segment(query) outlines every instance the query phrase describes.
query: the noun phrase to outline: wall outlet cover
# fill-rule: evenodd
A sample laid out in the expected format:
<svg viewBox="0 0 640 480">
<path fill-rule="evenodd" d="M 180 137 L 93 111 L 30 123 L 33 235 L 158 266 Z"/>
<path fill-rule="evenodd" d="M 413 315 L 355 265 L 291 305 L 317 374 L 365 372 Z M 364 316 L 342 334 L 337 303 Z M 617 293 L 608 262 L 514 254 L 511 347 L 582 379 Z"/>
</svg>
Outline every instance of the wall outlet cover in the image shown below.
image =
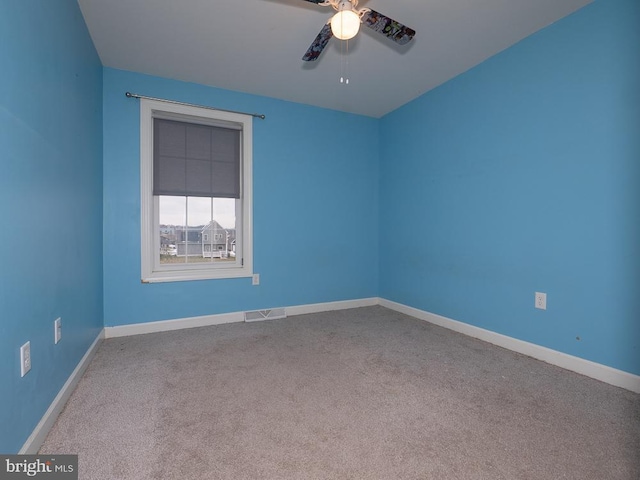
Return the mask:
<svg viewBox="0 0 640 480">
<path fill-rule="evenodd" d="M 535 308 L 539 309 L 546 310 L 547 302 L 547 300 L 546 293 L 539 292 L 535 292 Z"/>
<path fill-rule="evenodd" d="M 20 347 L 20 359 L 21 373 L 21 377 L 23 377 L 30 371 L 31 367 L 30 341 L 28 341 Z"/>
<path fill-rule="evenodd" d="M 57 318 L 54 322 L 54 343 L 57 344 L 61 339 L 61 318 Z"/>
</svg>

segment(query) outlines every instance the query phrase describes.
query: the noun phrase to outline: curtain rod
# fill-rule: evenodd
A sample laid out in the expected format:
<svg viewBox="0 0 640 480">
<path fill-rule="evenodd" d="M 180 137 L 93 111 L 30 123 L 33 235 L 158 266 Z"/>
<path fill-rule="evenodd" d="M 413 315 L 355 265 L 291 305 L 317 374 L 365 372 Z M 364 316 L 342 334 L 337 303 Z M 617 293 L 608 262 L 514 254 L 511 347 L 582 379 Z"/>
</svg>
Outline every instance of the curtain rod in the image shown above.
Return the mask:
<svg viewBox="0 0 640 480">
<path fill-rule="evenodd" d="M 258 118 L 265 120 L 266 116 L 264 114 L 250 113 L 224 109 L 207 106 L 199 105 L 164 99 L 141 95 L 129 92 L 125 92 L 125 96 L 129 98 L 134 98 L 152 100 L 175 104 L 180 105 L 189 106 L 208 109 L 240 114 L 249 115 Z"/>
</svg>

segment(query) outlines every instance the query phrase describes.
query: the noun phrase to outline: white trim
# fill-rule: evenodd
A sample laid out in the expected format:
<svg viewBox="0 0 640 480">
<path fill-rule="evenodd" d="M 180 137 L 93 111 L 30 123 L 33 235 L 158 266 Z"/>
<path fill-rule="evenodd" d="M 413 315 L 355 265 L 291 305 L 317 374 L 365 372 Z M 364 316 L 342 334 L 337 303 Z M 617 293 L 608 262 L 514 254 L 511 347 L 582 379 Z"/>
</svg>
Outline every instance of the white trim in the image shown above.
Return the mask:
<svg viewBox="0 0 640 480">
<path fill-rule="evenodd" d="M 253 273 L 253 145 L 252 116 L 212 108 L 170 103 L 142 98 L 140 102 L 140 164 L 141 238 L 141 278 L 143 283 L 251 277 Z M 173 118 L 184 121 L 190 120 L 210 124 L 218 124 L 241 130 L 241 179 L 241 200 L 236 202 L 236 219 L 240 219 L 241 223 L 236 225 L 236 238 L 240 238 L 240 244 L 236 244 L 237 252 L 236 259 L 232 262 L 186 265 L 178 268 L 174 265 L 160 265 L 156 256 L 160 248 L 160 238 L 158 212 L 159 201 L 153 194 L 153 120 L 155 118 Z"/>
<path fill-rule="evenodd" d="M 240 322 L 245 322 L 245 311 L 220 314 L 151 322 L 136 324 L 128 324 L 119 326 L 105 327 L 105 338 L 111 338 L 176 330 Z M 298 315 L 378 305 L 378 297 L 371 298 L 332 302 L 285 307 L 286 315 Z"/>
<path fill-rule="evenodd" d="M 376 297 L 372 297 L 370 298 L 331 302 L 312 304 L 294 306 L 286 307 L 286 312 L 288 316 L 295 315 L 300 315 L 323 312 L 365 307 L 378 305 L 380 300 Z"/>
<path fill-rule="evenodd" d="M 589 377 L 640 394 L 640 376 L 554 350 L 497 333 L 438 315 L 384 299 L 379 299 L 379 305 L 413 317 L 487 342 L 507 349 Z"/>
<path fill-rule="evenodd" d="M 20 450 L 18 454 L 37 454 L 39 450 L 57 419 L 94 356 L 100 344 L 104 338 L 104 328 L 96 338 L 67 380 L 37 425 Z"/>
<path fill-rule="evenodd" d="M 158 321 L 135 324 L 131 324 L 109 327 L 105 327 L 105 338 L 112 338 L 145 334 L 177 330 L 240 322 L 244 322 L 244 312 L 234 312 L 221 314 Z"/>
<path fill-rule="evenodd" d="M 146 284 L 167 282 L 188 281 L 209 280 L 220 279 L 243 278 L 251 278 L 253 274 L 251 270 L 247 268 L 247 261 L 245 257 L 245 263 L 244 267 L 239 266 L 235 267 L 230 267 L 222 266 L 216 269 L 210 269 L 196 268 L 202 264 L 193 264 L 194 268 L 191 270 L 177 270 L 171 271 L 155 272 L 150 276 L 141 281 Z"/>
</svg>

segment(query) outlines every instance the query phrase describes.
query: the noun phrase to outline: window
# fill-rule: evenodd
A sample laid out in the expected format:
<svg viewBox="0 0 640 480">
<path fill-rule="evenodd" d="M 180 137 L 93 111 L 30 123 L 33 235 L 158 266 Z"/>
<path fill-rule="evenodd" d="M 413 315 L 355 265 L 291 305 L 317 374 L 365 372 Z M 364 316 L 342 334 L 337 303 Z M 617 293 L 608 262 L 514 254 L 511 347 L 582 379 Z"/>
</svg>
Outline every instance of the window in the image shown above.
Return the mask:
<svg viewBox="0 0 640 480">
<path fill-rule="evenodd" d="M 157 282 L 242 277 L 251 277 L 252 273 L 252 118 L 247 115 L 152 100 L 141 99 L 141 223 L 142 282 Z"/>
</svg>

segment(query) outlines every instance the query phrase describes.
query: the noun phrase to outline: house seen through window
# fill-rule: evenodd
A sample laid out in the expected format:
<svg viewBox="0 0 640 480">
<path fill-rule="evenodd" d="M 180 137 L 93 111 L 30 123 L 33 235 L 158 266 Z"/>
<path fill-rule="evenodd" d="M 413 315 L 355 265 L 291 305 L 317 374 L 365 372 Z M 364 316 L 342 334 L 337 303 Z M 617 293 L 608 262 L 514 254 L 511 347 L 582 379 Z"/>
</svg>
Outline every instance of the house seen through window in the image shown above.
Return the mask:
<svg viewBox="0 0 640 480">
<path fill-rule="evenodd" d="M 225 262 L 234 261 L 236 257 L 236 231 L 235 200 L 223 198 L 180 197 L 176 196 L 159 196 L 160 247 L 160 264 L 167 264 L 218 262 Z"/>
</svg>

